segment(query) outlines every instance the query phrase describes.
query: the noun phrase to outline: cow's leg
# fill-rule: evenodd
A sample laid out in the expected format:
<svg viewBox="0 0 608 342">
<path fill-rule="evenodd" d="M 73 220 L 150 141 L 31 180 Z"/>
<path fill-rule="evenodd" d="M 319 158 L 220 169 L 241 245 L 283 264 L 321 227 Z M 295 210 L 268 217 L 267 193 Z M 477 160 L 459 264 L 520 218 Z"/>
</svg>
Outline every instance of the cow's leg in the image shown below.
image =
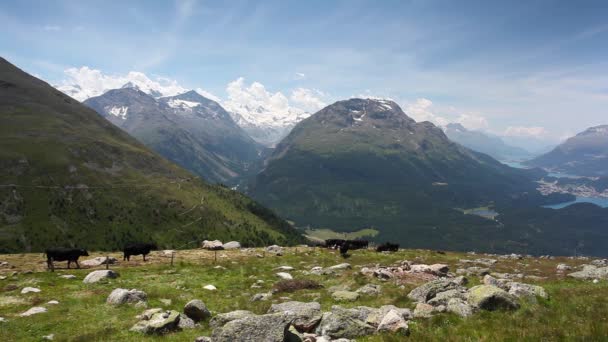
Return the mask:
<svg viewBox="0 0 608 342">
<path fill-rule="evenodd" d="M 70 269 L 70 265 L 71 261 L 69 260 L 68 259 L 67 268 Z"/>
<path fill-rule="evenodd" d="M 123 261 L 126 261 L 127 259 L 127 258 L 126 254 L 123 254 Z"/>
<path fill-rule="evenodd" d="M 145 263 L 146 259 L 146 254 L 143 254 L 143 260 Z"/>
<path fill-rule="evenodd" d="M 49 258 L 47 258 L 47 268 L 50 269 L 51 267 L 51 259 Z"/>
<path fill-rule="evenodd" d="M 75 262 L 77 266 L 78 269 L 80 269 L 80 267 L 77 259 Z"/>
</svg>

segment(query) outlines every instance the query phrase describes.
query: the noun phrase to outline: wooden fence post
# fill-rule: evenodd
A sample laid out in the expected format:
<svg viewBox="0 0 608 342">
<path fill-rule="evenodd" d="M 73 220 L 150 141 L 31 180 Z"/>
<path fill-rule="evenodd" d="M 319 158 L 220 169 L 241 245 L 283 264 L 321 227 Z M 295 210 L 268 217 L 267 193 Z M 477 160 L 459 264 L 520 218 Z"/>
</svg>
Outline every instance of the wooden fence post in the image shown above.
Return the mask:
<svg viewBox="0 0 608 342">
<path fill-rule="evenodd" d="M 109 262 L 110 264 L 109 259 L 109 255 L 107 255 L 106 258 L 105 262 L 106 264 L 106 270 L 110 269 L 109 268 Z"/>
<path fill-rule="evenodd" d="M 50 268 L 52 272 L 56 271 L 54 269 L 54 260 L 51 256 L 50 261 Z"/>
<path fill-rule="evenodd" d="M 174 263 L 174 258 L 175 252 L 172 252 L 171 257 L 171 267 L 173 267 Z"/>
<path fill-rule="evenodd" d="M 217 250 L 214 250 L 214 264 L 218 263 L 217 262 Z"/>
</svg>

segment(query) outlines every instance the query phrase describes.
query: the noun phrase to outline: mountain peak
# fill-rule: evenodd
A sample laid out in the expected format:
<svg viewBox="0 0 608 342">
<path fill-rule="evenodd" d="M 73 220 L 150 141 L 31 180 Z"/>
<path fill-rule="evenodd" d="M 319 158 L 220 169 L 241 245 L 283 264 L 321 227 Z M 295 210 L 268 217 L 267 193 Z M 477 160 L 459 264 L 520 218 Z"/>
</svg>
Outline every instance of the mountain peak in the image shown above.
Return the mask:
<svg viewBox="0 0 608 342">
<path fill-rule="evenodd" d="M 576 135 L 578 136 L 593 135 L 608 135 L 608 125 L 599 125 L 597 126 L 591 127 L 580 133 Z"/>
</svg>

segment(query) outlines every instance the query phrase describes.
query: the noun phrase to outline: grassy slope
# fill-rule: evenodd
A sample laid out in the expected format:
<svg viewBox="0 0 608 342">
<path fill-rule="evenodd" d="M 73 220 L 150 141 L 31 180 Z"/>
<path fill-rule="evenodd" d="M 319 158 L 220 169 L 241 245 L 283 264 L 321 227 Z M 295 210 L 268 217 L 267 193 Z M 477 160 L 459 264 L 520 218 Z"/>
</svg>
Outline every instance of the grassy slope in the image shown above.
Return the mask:
<svg viewBox="0 0 608 342">
<path fill-rule="evenodd" d="M 41 250 L 50 245 L 77 245 L 93 249 L 119 249 L 127 242 L 138 240 L 156 240 L 161 246 L 178 247 L 206 238 L 235 239 L 250 245 L 260 245 L 272 242 L 293 243 L 300 240 L 298 233 L 281 220 L 246 197 L 221 186 L 211 186 L 157 155 L 89 109 L 54 89 L 47 84 L 26 74 L 4 61 L 0 60 L 0 166 L 0 251 Z"/>
<path fill-rule="evenodd" d="M 9 275 L 12 271 L 35 270 L 33 274 L 21 274 L 0 282 L 0 315 L 10 320 L 0 328 L 0 339 L 6 341 L 25 341 L 38 340 L 41 336 L 54 333 L 58 341 L 152 341 L 160 338 L 143 336 L 127 331 L 137 321 L 135 316 L 144 310 L 127 305 L 115 309 L 104 304 L 107 296 L 114 288 L 135 288 L 147 291 L 150 307 L 163 307 L 180 311 L 185 303 L 194 298 L 202 299 L 213 313 L 244 309 L 261 314 L 267 311 L 272 302 L 250 302 L 250 297 L 255 293 L 268 291 L 276 280 L 274 268 L 289 264 L 297 269 L 291 273 L 296 278 L 307 278 L 298 272 L 316 266 L 328 266 L 344 262 L 337 252 L 315 249 L 290 248 L 283 257 L 256 258 L 254 250 L 247 254 L 237 251 L 219 252 L 218 261 L 226 270 L 213 269 L 213 252 L 198 250 L 177 252 L 174 268 L 170 267 L 168 259 L 154 251 L 146 265 L 139 259 L 112 268 L 120 273 L 120 277 L 107 283 L 86 285 L 80 281 L 90 270 L 59 270 L 55 273 L 45 272 L 42 257 L 38 254 L 3 255 L 2 258 L 18 268 L 0 270 L 1 275 Z M 412 341 L 514 341 L 599 340 L 608 335 L 608 283 L 604 281 L 597 284 L 562 278 L 555 273 L 555 265 L 564 262 L 575 267 L 585 261 L 558 258 L 554 260 L 526 258 L 522 260 L 500 260 L 491 270 L 499 272 L 513 272 L 517 269 L 525 274 L 548 277 L 543 281 L 523 280 L 544 286 L 550 296 L 550 300 L 543 300 L 536 304 L 527 304 L 514 313 L 482 312 L 468 319 L 462 319 L 451 314 L 441 314 L 430 320 L 417 320 L 410 324 Z M 298 301 L 310 301 L 317 296 L 325 311 L 335 304 L 327 291 L 330 286 L 345 285 L 355 289 L 369 282 L 382 285 L 383 291 L 380 297 L 363 296 L 357 302 L 340 304 L 346 306 L 366 305 L 373 307 L 388 304 L 404 307 L 414 307 L 406 295 L 416 284 L 406 284 L 402 290 L 395 283 L 368 279 L 358 274 L 359 267 L 365 265 L 388 264 L 405 259 L 428 263 L 440 262 L 449 264 L 451 270 L 455 270 L 458 260 L 482 257 L 449 252 L 444 255 L 424 250 L 404 250 L 388 255 L 359 250 L 347 261 L 355 267 L 339 276 L 308 276 L 324 285 L 323 289 L 275 295 L 273 302 L 280 302 L 279 297 L 286 296 Z M 197 336 L 211 334 L 205 322 L 200 328 L 167 335 L 163 340 L 176 341 L 191 341 Z M 49 306 L 49 313 L 22 318 L 17 315 L 35 305 Z M 404 337 L 387 335 L 359 339 L 363 341 L 403 341 Z M 35 286 L 41 288 L 41 293 L 22 295 L 18 292 L 25 286 Z M 76 274 L 79 280 L 67 280 L 59 278 L 59 274 Z M 266 280 L 261 289 L 249 289 L 257 279 Z M 218 288 L 218 292 L 209 292 L 201 287 L 211 283 Z M 44 304 L 53 298 L 61 303 L 55 306 Z M 469 277 L 472 287 L 480 282 L 476 277 Z M 171 299 L 171 305 L 164 305 L 159 299 Z M 17 290 L 8 290 L 7 284 L 17 286 Z M 107 253 L 94 253 L 91 257 Z"/>
</svg>

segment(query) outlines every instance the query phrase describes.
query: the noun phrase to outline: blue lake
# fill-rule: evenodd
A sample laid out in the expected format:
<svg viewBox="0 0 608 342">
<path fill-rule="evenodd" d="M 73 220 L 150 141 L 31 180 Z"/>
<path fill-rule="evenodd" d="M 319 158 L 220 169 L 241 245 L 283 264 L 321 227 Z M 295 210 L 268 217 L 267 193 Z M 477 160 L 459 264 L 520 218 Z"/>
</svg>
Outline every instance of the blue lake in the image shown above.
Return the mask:
<svg viewBox="0 0 608 342">
<path fill-rule="evenodd" d="M 599 206 L 604 208 L 608 208 L 608 198 L 602 197 L 577 197 L 575 201 L 572 201 L 554 204 L 542 206 L 545 208 L 558 209 L 564 208 L 570 205 L 577 203 L 592 203 Z"/>
</svg>

